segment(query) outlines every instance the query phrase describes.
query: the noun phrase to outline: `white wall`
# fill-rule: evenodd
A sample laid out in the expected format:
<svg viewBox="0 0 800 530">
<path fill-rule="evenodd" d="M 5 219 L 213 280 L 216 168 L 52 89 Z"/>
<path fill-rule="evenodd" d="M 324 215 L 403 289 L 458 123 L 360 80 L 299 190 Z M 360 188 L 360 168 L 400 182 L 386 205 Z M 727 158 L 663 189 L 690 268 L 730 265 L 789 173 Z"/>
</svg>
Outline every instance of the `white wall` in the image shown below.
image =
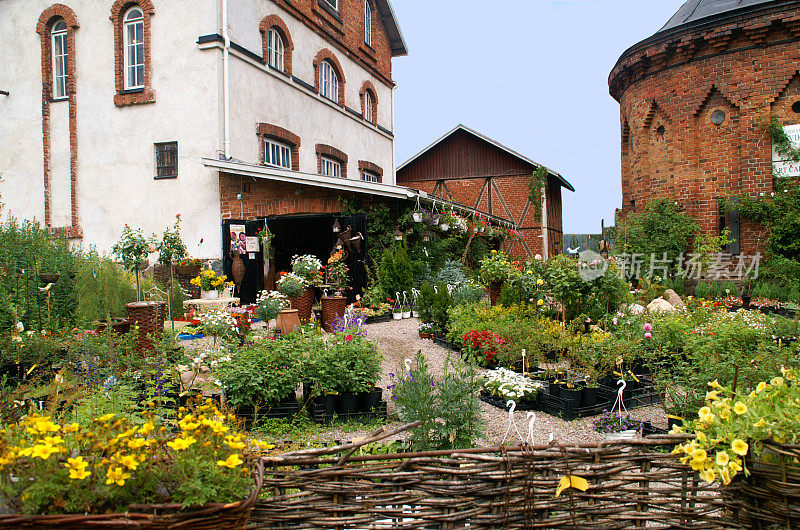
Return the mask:
<svg viewBox="0 0 800 530">
<path fill-rule="evenodd" d="M 197 36 L 218 31 L 216 0 L 156 2 L 151 22 L 151 85 L 156 94 L 156 103 L 123 107 L 115 107 L 113 28 L 109 19 L 111 2 L 64 0 L 75 13 L 80 26 L 75 33 L 77 98 L 79 220 L 84 231 L 84 245 L 93 244 L 106 253 L 118 238 L 125 223 L 159 234 L 181 213 L 184 238 L 193 256 L 219 257 L 221 245 L 218 176 L 202 166 L 201 157 L 215 155 L 218 143 L 218 59 L 197 49 Z M 0 118 L 4 137 L 16 140 L 0 142 L 0 171 L 5 179 L 0 189 L 7 205 L 6 214 L 43 221 L 43 161 L 41 113 L 41 48 L 36 26 L 40 14 L 53 3 L 49 0 L 5 0 L 0 3 L 0 33 L 8 45 L 0 47 L 0 64 L 17 64 L 13 72 L 6 68 L 0 74 L 0 88 L 12 92 L 10 97 L 0 96 Z M 68 175 L 69 156 L 62 153 L 69 139 L 54 138 L 52 163 L 54 200 L 53 225 L 62 227 L 64 219 L 63 199 L 54 195 L 64 189 L 62 174 Z M 154 180 L 154 142 L 175 140 L 179 146 L 179 178 L 172 180 Z M 66 112 L 67 102 L 51 103 L 54 114 L 53 134 L 60 137 L 69 129 L 60 115 Z"/>
<path fill-rule="evenodd" d="M 359 179 L 358 160 L 365 160 L 378 164 L 384 171 L 384 182 L 394 184 L 392 149 L 393 141 L 362 120 L 356 119 L 342 109 L 315 95 L 309 93 L 279 74 L 259 68 L 235 57 L 231 62 L 232 157 L 251 162 L 258 162 L 260 148 L 256 134 L 256 124 L 260 122 L 269 123 L 286 128 L 301 137 L 300 160 L 300 171 L 313 173 L 317 172 L 316 143 L 333 145 L 348 155 L 348 178 Z M 345 72 L 345 104 L 360 113 L 361 107 L 359 92 L 365 80 L 371 81 L 378 94 L 378 124 L 392 130 L 392 90 L 359 65 L 293 17 L 268 0 L 231 3 L 229 31 L 232 40 L 259 55 L 263 54 L 259 23 L 266 16 L 277 13 L 289 28 L 294 45 L 293 58 L 293 75 L 312 85 L 314 81 L 313 60 L 320 49 L 327 48 L 337 57 Z"/>
</svg>

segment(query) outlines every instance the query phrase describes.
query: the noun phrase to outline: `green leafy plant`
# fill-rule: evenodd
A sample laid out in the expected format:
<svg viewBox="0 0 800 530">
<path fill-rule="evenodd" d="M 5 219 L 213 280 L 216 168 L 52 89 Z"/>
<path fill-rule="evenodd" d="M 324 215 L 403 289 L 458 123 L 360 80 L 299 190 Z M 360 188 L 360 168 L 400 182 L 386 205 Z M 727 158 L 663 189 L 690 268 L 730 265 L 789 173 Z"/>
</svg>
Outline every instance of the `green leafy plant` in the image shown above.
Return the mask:
<svg viewBox="0 0 800 530">
<path fill-rule="evenodd" d="M 541 219 L 542 211 L 542 203 L 544 199 L 544 190 L 547 182 L 548 170 L 545 166 L 540 166 L 534 171 L 529 179 L 528 192 L 528 199 L 534 207 L 534 219 L 537 220 Z"/>
<path fill-rule="evenodd" d="M 279 312 L 289 306 L 289 301 L 286 295 L 276 291 L 267 291 L 265 290 L 260 292 L 257 298 L 256 303 L 258 307 L 257 312 L 258 316 L 266 323 L 278 316 Z"/>
<path fill-rule="evenodd" d="M 395 297 L 395 293 L 410 292 L 414 285 L 414 281 L 411 262 L 404 246 L 398 243 L 391 248 L 384 251 L 380 264 L 378 272 L 379 281 L 384 293 L 387 297 Z"/>
<path fill-rule="evenodd" d="M 235 406 L 261 407 L 275 405 L 294 391 L 298 386 L 301 368 L 301 360 L 294 348 L 294 343 L 289 340 L 278 340 L 266 339 L 253 344 L 234 349 L 218 363 L 215 374 L 224 388 L 227 399 Z"/>
<path fill-rule="evenodd" d="M 317 286 L 322 284 L 324 279 L 324 274 L 322 262 L 314 256 L 310 255 L 295 255 L 292 260 L 292 272 L 296 275 L 304 279 L 309 286 Z"/>
<path fill-rule="evenodd" d="M 514 267 L 506 254 L 501 251 L 492 250 L 490 254 L 481 261 L 480 270 L 480 276 L 486 282 L 503 282 L 511 278 L 514 273 Z"/>
<path fill-rule="evenodd" d="M 288 273 L 281 276 L 277 283 L 278 291 L 291 299 L 300 297 L 308 286 L 308 282 L 302 277 L 294 273 Z"/>
<path fill-rule="evenodd" d="M 181 219 L 179 213 L 172 228 L 167 228 L 164 232 L 161 241 L 155 246 L 158 253 L 158 262 L 164 265 L 169 265 L 177 262 L 187 256 L 187 249 L 181 238 L 180 231 L 180 223 Z"/>
</svg>

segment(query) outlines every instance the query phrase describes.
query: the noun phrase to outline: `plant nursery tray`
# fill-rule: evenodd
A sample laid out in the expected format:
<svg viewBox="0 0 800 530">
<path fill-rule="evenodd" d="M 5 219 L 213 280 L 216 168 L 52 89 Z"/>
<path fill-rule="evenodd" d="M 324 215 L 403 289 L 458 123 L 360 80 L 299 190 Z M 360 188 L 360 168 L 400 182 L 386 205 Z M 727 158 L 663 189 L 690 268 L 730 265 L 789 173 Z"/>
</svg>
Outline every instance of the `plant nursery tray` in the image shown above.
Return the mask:
<svg viewBox="0 0 800 530">
<path fill-rule="evenodd" d="M 633 409 L 660 403 L 662 400 L 661 396 L 654 387 L 648 385 L 632 390 L 626 389 L 623 394 L 623 398 L 624 406 L 628 409 Z M 598 393 L 599 398 L 605 400 L 612 402 L 617 398 L 617 389 L 601 384 Z"/>
<path fill-rule="evenodd" d="M 479 399 L 493 406 L 507 411 L 509 409 L 506 405 L 507 401 L 494 396 L 485 395 L 481 395 Z M 539 410 L 538 398 L 536 402 L 518 402 L 515 410 L 520 411 L 530 411 Z"/>
<path fill-rule="evenodd" d="M 590 407 L 574 407 L 572 403 L 548 392 L 544 391 L 540 392 L 539 405 L 539 410 L 549 415 L 562 418 L 566 421 L 570 421 L 581 418 L 598 415 L 611 407 L 611 401 L 606 399 L 602 394 L 598 393 L 598 403 Z"/>
<path fill-rule="evenodd" d="M 387 405 L 385 401 L 381 400 L 376 407 L 369 411 L 364 411 L 341 414 L 325 414 L 325 407 L 321 399 L 315 399 L 310 401 L 308 410 L 313 421 L 324 424 L 330 423 L 335 419 L 363 420 L 370 419 L 383 419 L 387 418 Z"/>
<path fill-rule="evenodd" d="M 250 430 L 256 420 L 293 418 L 301 409 L 299 401 L 295 398 L 282 401 L 277 405 L 270 407 L 265 407 L 261 408 L 255 413 L 251 410 L 237 410 L 236 416 L 244 420 L 245 424 L 245 429 Z"/>
</svg>

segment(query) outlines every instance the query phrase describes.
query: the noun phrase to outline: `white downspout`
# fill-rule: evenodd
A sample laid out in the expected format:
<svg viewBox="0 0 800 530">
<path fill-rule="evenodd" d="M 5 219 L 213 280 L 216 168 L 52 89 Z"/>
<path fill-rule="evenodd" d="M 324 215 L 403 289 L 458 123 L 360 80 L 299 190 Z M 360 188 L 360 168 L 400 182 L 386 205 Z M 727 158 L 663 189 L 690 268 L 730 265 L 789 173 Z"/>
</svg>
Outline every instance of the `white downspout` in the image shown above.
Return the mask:
<svg viewBox="0 0 800 530">
<path fill-rule="evenodd" d="M 545 184 L 542 191 L 542 206 L 541 210 L 542 242 L 543 244 L 542 253 L 544 260 L 549 259 L 549 240 L 547 204 L 547 192 L 549 176 L 545 178 Z"/>
<path fill-rule="evenodd" d="M 392 133 L 396 135 L 395 122 L 395 88 L 394 85 L 391 89 L 391 129 Z M 392 145 L 392 169 L 393 181 L 390 183 L 395 185 L 397 184 L 396 179 L 396 163 L 395 140 L 394 136 L 391 141 Z"/>
<path fill-rule="evenodd" d="M 230 160 L 230 107 L 229 84 L 229 57 L 230 39 L 228 29 L 228 0 L 222 0 L 222 35 L 224 43 L 223 52 L 223 88 L 224 110 L 224 154 L 225 160 Z"/>
</svg>

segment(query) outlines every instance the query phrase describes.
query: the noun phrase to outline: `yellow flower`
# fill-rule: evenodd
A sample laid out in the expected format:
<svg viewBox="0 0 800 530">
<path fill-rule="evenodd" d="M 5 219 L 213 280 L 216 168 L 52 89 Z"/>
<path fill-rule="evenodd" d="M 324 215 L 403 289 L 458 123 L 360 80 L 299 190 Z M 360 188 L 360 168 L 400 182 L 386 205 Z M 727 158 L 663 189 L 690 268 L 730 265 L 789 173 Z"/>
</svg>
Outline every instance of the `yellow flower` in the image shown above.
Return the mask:
<svg viewBox="0 0 800 530">
<path fill-rule="evenodd" d="M 767 424 L 767 423 L 764 418 L 761 418 L 758 422 L 754 424 L 754 427 L 759 428 L 765 427 Z"/>
<path fill-rule="evenodd" d="M 43 439 L 44 444 L 51 446 L 54 446 L 63 443 L 63 440 L 61 436 L 45 436 Z"/>
<path fill-rule="evenodd" d="M 131 473 L 125 473 L 122 467 L 117 466 L 117 467 L 107 469 L 107 477 L 106 484 L 109 485 L 115 483 L 119 486 L 123 486 L 126 480 L 131 477 Z"/>
<path fill-rule="evenodd" d="M 146 436 L 151 432 L 153 431 L 155 427 L 154 426 L 152 422 L 148 422 L 142 426 L 139 432 L 141 435 Z"/>
<path fill-rule="evenodd" d="M 705 406 L 698 410 L 698 415 L 701 419 L 705 416 L 711 414 L 711 409 L 707 406 Z"/>
<path fill-rule="evenodd" d="M 685 431 L 684 427 L 681 425 L 674 425 L 672 429 L 670 430 L 670 434 L 677 434 L 684 433 Z"/>
<path fill-rule="evenodd" d="M 117 435 L 116 434 L 116 439 L 119 439 L 126 438 L 134 434 L 138 429 L 138 427 L 134 427 L 126 431 Z"/>
<path fill-rule="evenodd" d="M 211 424 L 212 432 L 215 434 L 223 434 L 229 430 L 229 427 L 219 422 L 212 422 Z"/>
<path fill-rule="evenodd" d="M 734 406 L 733 408 L 734 412 L 738 415 L 742 415 L 746 413 L 748 411 L 748 407 L 741 401 L 738 401 Z"/>
<path fill-rule="evenodd" d="M 713 483 L 716 478 L 716 473 L 711 469 L 705 469 L 701 471 L 700 472 L 700 478 L 710 484 Z"/>
<path fill-rule="evenodd" d="M 73 423 L 69 425 L 65 425 L 62 430 L 66 433 L 70 433 L 77 432 L 79 429 L 79 424 L 77 423 Z"/>
<path fill-rule="evenodd" d="M 782 377 L 774 377 L 770 382 L 771 386 L 779 387 L 783 385 L 784 383 L 784 378 Z"/>
<path fill-rule="evenodd" d="M 730 409 L 726 408 L 725 408 L 721 411 L 720 411 L 719 415 L 721 419 L 725 420 L 729 419 L 730 415 Z"/>
<path fill-rule="evenodd" d="M 231 454 L 225 461 L 221 460 L 217 461 L 217 466 L 227 467 L 232 469 L 242 464 L 243 462 L 238 454 Z"/>
<path fill-rule="evenodd" d="M 688 444 L 684 447 L 685 454 L 689 455 L 693 455 L 696 451 L 697 450 L 696 446 L 692 443 Z"/>
<path fill-rule="evenodd" d="M 544 301 L 543 299 L 539 299 L 537 302 L 537 305 L 540 306 L 544 305 Z"/>
<path fill-rule="evenodd" d="M 715 379 L 715 380 L 708 383 L 708 386 L 712 387 L 712 388 L 717 390 L 722 388 L 722 387 L 718 381 L 718 379 Z"/>
<path fill-rule="evenodd" d="M 131 449 L 137 449 L 149 444 L 150 442 L 147 440 L 140 438 L 134 438 L 127 441 L 128 447 Z"/>
<path fill-rule="evenodd" d="M 60 451 L 60 449 L 56 448 L 51 445 L 47 444 L 36 444 L 32 449 L 31 456 L 35 458 L 38 457 L 44 460 L 48 459 L 51 454 L 56 453 Z"/>
<path fill-rule="evenodd" d="M 48 417 L 42 417 L 36 419 L 32 427 L 27 428 L 27 431 L 32 434 L 45 434 L 49 432 L 57 432 L 60 430 L 60 426 L 57 425 L 50 421 Z"/>
<path fill-rule="evenodd" d="M 720 476 L 723 482 L 723 484 L 728 485 L 730 482 L 732 477 L 728 468 L 722 468 L 720 472 Z"/>
<path fill-rule="evenodd" d="M 756 389 L 756 393 L 759 393 L 763 391 L 766 387 L 766 383 L 762 381 L 758 384 Z"/>
<path fill-rule="evenodd" d="M 173 441 L 166 443 L 169 447 L 177 451 L 187 449 L 188 447 L 196 442 L 196 439 L 190 436 L 184 438 L 177 438 Z"/>
<path fill-rule="evenodd" d="M 694 452 L 693 456 L 693 460 L 695 460 L 703 462 L 705 461 L 707 457 L 707 452 L 702 449 L 698 449 Z"/>
<path fill-rule="evenodd" d="M 224 443 L 232 449 L 236 450 L 245 448 L 246 444 L 239 442 L 236 437 L 228 435 L 226 438 Z"/>
<path fill-rule="evenodd" d="M 708 392 L 706 394 L 706 401 L 715 401 L 719 399 L 719 392 L 715 390 L 714 391 Z"/>
<path fill-rule="evenodd" d="M 492 254 L 496 254 L 497 252 L 497 250 L 492 250 L 491 252 Z"/>
<path fill-rule="evenodd" d="M 139 462 L 135 455 L 126 455 L 117 459 L 118 463 L 123 465 L 129 469 L 135 471 L 139 464 Z"/>
<path fill-rule="evenodd" d="M 102 416 L 96 419 L 95 421 L 102 423 L 109 421 L 109 420 L 115 416 L 115 414 L 114 413 L 110 413 Z"/>
<path fill-rule="evenodd" d="M 257 444 L 261 450 L 267 450 L 274 449 L 276 445 L 262 441 L 258 441 Z"/>
<path fill-rule="evenodd" d="M 68 458 L 67 463 L 63 464 L 69 470 L 69 478 L 72 479 L 82 480 L 89 476 L 90 472 L 85 470 L 89 464 L 80 456 L 73 458 Z"/>
<path fill-rule="evenodd" d="M 736 458 L 735 458 L 730 462 L 729 467 L 733 472 L 738 472 L 742 470 L 742 466 L 740 464 L 740 459 Z"/>
<path fill-rule="evenodd" d="M 736 454 L 742 456 L 746 455 L 748 451 L 748 444 L 740 439 L 736 439 L 732 442 L 731 447 L 732 451 Z"/>
<path fill-rule="evenodd" d="M 537 285 L 543 285 L 544 282 L 543 281 L 540 277 L 537 281 Z"/>
<path fill-rule="evenodd" d="M 717 464 L 721 467 L 726 467 L 730 461 L 730 457 L 726 451 L 721 451 L 717 453 L 715 460 Z"/>
</svg>

